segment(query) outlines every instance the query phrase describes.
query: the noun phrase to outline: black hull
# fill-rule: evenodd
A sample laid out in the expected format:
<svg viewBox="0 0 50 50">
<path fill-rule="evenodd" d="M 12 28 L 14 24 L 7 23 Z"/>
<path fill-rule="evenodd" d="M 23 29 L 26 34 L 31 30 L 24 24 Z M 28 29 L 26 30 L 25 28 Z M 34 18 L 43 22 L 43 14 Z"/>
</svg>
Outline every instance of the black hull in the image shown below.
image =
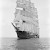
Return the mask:
<svg viewBox="0 0 50 50">
<path fill-rule="evenodd" d="M 24 39 L 35 38 L 39 38 L 39 35 L 37 34 L 31 35 L 28 33 L 24 31 L 16 31 L 17 35 L 19 39 Z"/>
<path fill-rule="evenodd" d="M 24 31 L 21 31 L 16 27 L 13 25 L 13 22 L 12 24 L 16 30 L 17 35 L 19 39 L 24 39 L 35 38 L 39 38 L 39 35 L 34 33 L 32 34 L 34 35 L 30 35 L 28 32 Z"/>
</svg>

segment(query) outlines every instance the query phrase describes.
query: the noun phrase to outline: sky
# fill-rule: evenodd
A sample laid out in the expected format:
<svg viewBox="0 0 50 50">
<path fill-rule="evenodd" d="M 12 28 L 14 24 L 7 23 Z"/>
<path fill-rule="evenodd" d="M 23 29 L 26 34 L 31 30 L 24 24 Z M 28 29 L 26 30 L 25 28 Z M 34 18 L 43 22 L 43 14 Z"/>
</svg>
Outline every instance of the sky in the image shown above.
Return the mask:
<svg viewBox="0 0 50 50">
<path fill-rule="evenodd" d="M 11 23 L 13 20 L 15 16 L 14 15 L 15 10 L 16 6 L 16 0 L 0 0 L 1 1 L 0 6 L 1 4 L 0 9 L 0 14 L 1 12 L 0 17 L 0 37 L 17 37 L 17 35 L 14 28 L 11 24 Z M 50 7 L 49 4 L 50 6 L 49 0 L 31 0 L 31 3 L 32 1 L 37 9 L 38 13 L 39 24 L 40 32 L 39 30 L 40 34 L 39 32 L 40 37 L 44 38 L 42 37 L 48 37 L 46 38 L 50 37 L 50 14 L 49 16 L 50 11 Z"/>
</svg>

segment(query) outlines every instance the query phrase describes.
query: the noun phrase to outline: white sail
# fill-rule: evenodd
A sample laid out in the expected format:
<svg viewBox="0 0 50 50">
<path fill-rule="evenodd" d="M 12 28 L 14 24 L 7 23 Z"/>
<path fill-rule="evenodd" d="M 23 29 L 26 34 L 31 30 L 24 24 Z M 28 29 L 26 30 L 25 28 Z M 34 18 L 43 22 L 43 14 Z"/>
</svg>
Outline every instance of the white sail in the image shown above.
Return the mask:
<svg viewBox="0 0 50 50">
<path fill-rule="evenodd" d="M 38 34 L 39 32 L 39 28 L 38 17 L 36 7 L 35 9 L 34 4 L 29 1 L 25 0 L 24 1 L 22 0 L 17 0 L 17 5 L 15 15 L 14 21 L 14 25 L 20 29 L 21 31 L 25 31 L 29 32 L 36 33 Z M 32 5 L 34 6 L 31 6 Z M 24 21 L 24 22 L 23 23 L 23 21 Z"/>
</svg>

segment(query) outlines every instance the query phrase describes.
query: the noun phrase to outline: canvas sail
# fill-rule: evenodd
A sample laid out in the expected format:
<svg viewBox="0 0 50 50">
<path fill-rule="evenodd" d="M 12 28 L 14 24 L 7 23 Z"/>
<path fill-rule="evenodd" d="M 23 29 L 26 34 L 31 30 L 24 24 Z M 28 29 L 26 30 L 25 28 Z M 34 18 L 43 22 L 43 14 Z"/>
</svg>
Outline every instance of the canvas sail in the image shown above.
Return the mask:
<svg viewBox="0 0 50 50">
<path fill-rule="evenodd" d="M 30 2 L 32 1 L 28 0 L 17 0 L 16 4 L 17 3 L 15 14 L 15 17 L 13 21 L 13 22 L 16 28 L 17 27 L 20 31 L 24 31 L 29 32 L 32 34 L 39 34 L 39 24 L 38 19 L 37 10 L 34 5 L 35 4 Z"/>
</svg>

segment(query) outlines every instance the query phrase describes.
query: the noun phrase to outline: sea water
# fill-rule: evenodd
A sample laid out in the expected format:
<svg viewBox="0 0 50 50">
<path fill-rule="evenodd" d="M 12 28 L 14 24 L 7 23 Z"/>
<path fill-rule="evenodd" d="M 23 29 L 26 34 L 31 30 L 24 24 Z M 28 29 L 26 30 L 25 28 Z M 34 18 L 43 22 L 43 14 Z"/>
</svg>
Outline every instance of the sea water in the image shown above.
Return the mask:
<svg viewBox="0 0 50 50">
<path fill-rule="evenodd" d="M 0 39 L 0 50 L 50 50 L 50 39 L 46 38 L 37 38 L 27 39 L 23 39 L 11 38 L 4 38 Z"/>
</svg>

